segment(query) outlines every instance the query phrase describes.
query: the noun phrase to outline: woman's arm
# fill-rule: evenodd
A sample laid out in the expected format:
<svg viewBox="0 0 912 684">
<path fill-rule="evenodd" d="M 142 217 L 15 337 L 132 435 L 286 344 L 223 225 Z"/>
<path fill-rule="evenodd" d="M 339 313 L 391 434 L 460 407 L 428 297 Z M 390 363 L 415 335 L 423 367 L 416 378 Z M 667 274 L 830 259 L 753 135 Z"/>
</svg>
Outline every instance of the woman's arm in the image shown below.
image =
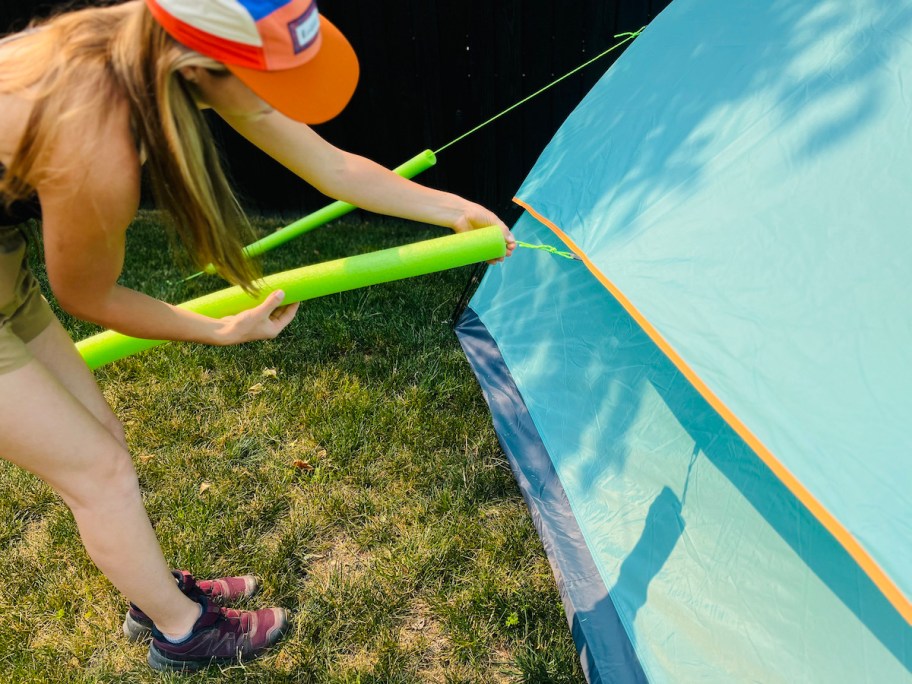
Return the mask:
<svg viewBox="0 0 912 684">
<path fill-rule="evenodd" d="M 348 202 L 366 210 L 445 227 L 461 232 L 490 225 L 499 225 L 504 233 L 509 255 L 515 246 L 515 240 L 506 225 L 494 214 L 483 207 L 453 194 L 437 191 L 402 178 L 379 165 L 362 157 L 343 151 L 327 143 L 308 126 L 290 119 L 270 108 L 234 76 L 218 75 L 201 68 L 187 68 L 181 73 L 198 88 L 200 100 L 213 108 L 223 119 L 243 136 L 300 177 L 328 196 Z"/>
<path fill-rule="evenodd" d="M 84 154 L 82 139 L 76 136 L 62 136 L 55 151 L 56 169 L 37 189 L 42 203 L 45 256 L 50 284 L 61 306 L 74 316 L 132 336 L 153 339 L 183 340 L 222 345 L 275 337 L 290 321 L 297 307 L 280 308 L 280 296 L 275 293 L 258 307 L 237 316 L 215 319 L 181 309 L 117 284 L 123 265 L 126 229 L 137 209 L 139 201 L 140 165 L 128 127 L 113 113 L 89 155 Z"/>
</svg>

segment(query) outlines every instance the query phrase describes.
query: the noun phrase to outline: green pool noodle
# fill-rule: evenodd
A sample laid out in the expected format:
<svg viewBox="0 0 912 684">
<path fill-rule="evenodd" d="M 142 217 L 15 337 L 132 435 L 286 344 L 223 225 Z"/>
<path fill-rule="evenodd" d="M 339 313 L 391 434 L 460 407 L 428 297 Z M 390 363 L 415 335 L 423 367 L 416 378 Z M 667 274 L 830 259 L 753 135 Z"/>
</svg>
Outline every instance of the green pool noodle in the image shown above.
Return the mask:
<svg viewBox="0 0 912 684">
<path fill-rule="evenodd" d="M 301 235 L 327 223 L 343 216 L 357 209 L 355 205 L 340 201 L 336 201 L 247 246 L 244 251 L 245 255 L 249 258 L 259 256 Z M 436 157 L 433 151 L 425 150 L 392 171 L 398 175 L 410 179 L 418 175 L 436 164 Z M 210 264 L 204 268 L 205 273 L 212 275 L 216 273 L 215 267 Z"/>
<path fill-rule="evenodd" d="M 291 270 L 265 277 L 260 283 L 260 291 L 256 297 L 249 296 L 239 287 L 232 287 L 179 304 L 182 308 L 215 318 L 236 314 L 260 304 L 272 291 L 280 289 L 285 292 L 284 305 L 381 283 L 417 276 L 503 257 L 506 252 L 505 240 L 499 227 L 491 226 L 484 228 Z M 89 367 L 93 369 L 165 343 L 165 341 L 135 338 L 111 331 L 107 331 L 80 341 L 76 346 Z"/>
</svg>

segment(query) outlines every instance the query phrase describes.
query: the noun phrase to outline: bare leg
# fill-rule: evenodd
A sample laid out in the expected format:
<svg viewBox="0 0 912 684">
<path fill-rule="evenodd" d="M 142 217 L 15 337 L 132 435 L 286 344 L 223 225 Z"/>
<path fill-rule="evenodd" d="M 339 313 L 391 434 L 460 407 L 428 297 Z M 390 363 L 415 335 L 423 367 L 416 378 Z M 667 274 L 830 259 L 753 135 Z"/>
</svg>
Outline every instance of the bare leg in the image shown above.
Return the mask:
<svg viewBox="0 0 912 684">
<path fill-rule="evenodd" d="M 31 353 L 57 380 L 67 390 L 127 449 L 126 442 L 122 425 L 111 409 L 100 390 L 91 372 L 80 355 L 69 335 L 60 323 L 55 318 L 47 328 L 27 345 Z"/>
<path fill-rule="evenodd" d="M 117 588 L 146 613 L 165 634 L 177 635 L 187 633 L 199 614 L 199 607 L 179 591 L 164 559 L 142 502 L 137 479 L 128 451 L 111 430 L 110 418 L 101 407 L 105 401 L 60 324 L 53 324 L 29 345 L 35 354 L 41 353 L 64 378 L 62 383 L 40 360 L 34 360 L 21 369 L 0 376 L 0 455 L 41 477 L 61 495 L 76 519 L 83 542 L 92 560 Z M 90 379 L 94 397 L 85 382 L 85 375 Z M 73 364 L 74 356 L 82 368 Z"/>
</svg>

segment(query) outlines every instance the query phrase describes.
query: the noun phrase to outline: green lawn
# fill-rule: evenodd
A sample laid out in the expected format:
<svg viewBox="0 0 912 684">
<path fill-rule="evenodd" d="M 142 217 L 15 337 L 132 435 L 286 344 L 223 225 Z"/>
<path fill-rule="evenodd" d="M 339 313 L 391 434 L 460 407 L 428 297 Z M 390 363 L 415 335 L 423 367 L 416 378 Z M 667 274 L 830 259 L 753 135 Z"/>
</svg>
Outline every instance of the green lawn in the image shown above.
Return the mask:
<svg viewBox="0 0 912 684">
<path fill-rule="evenodd" d="M 103 391 L 126 426 L 149 512 L 169 561 L 202 577 L 254 571 L 265 586 L 251 606 L 282 605 L 292 610 L 293 628 L 279 650 L 251 664 L 185 676 L 159 676 L 145 666 L 146 646 L 128 644 L 119 631 L 127 603 L 92 565 L 79 542 L 72 516 L 49 488 L 12 466 L 0 462 L 0 682 L 51 682 L 583 682 L 581 671 L 548 563 L 496 438 L 481 393 L 451 329 L 450 317 L 470 271 L 463 269 L 329 297 L 304 304 L 294 322 L 277 340 L 225 349 L 172 343 L 97 371 Z M 265 258 L 264 271 L 270 272 L 440 235 L 442 231 L 357 215 L 303 237 Z M 155 214 L 143 213 L 130 230 L 123 283 L 170 301 L 181 301 L 224 286 L 212 277 L 183 283 Z M 93 332 L 92 327 L 63 317 L 77 339 Z M 280 227 L 279 221 L 260 219 L 256 227 L 265 232 Z"/>
</svg>

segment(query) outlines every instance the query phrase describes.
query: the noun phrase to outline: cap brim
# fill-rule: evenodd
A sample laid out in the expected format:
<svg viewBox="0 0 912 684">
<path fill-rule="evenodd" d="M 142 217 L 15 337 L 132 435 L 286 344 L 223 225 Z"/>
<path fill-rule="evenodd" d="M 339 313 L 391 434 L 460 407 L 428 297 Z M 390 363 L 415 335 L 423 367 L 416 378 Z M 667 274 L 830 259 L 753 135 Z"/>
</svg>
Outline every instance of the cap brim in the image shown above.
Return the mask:
<svg viewBox="0 0 912 684">
<path fill-rule="evenodd" d="M 269 105 L 289 117 L 308 124 L 319 124 L 334 118 L 345 108 L 354 93 L 359 77 L 359 64 L 354 50 L 342 33 L 330 22 L 321 15 L 321 47 L 314 58 L 300 66 L 285 70 L 263 71 L 227 64 L 228 69 Z"/>
</svg>

